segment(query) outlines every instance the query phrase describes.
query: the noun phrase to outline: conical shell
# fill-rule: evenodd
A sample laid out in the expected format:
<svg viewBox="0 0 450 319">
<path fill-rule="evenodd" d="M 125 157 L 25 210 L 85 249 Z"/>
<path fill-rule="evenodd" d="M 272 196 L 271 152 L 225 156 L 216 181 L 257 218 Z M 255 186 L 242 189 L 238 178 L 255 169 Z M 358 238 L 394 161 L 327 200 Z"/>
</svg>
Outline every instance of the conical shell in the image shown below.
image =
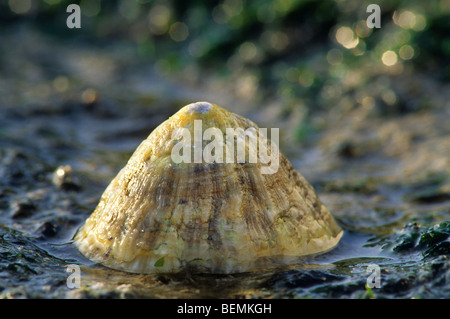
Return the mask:
<svg viewBox="0 0 450 319">
<path fill-rule="evenodd" d="M 228 128 L 255 129 L 258 138 L 264 140 L 271 150 L 271 144 L 260 134 L 257 125 L 246 119 L 207 102 L 198 102 L 184 107 L 154 130 L 139 146 L 126 165 L 112 181 L 103 194 L 97 207 L 75 236 L 75 242 L 80 251 L 88 258 L 111 268 L 140 273 L 171 273 L 185 271 L 220 273 L 248 272 L 268 261 L 282 261 L 294 256 L 310 255 L 329 250 L 337 244 L 343 233 L 326 207 L 322 204 L 311 186 L 293 167 L 287 158 L 280 153 L 277 172 L 262 174 L 263 163 L 251 163 L 247 157 L 244 163 L 233 162 L 189 163 L 174 161 L 172 148 L 181 141 L 176 129 L 185 128 L 194 136 L 194 120 L 202 120 L 202 134 L 209 127 L 218 128 L 225 136 Z M 192 160 L 197 146 L 192 142 Z M 202 147 L 206 146 L 211 141 L 202 141 Z M 250 151 L 247 145 L 245 150 Z"/>
</svg>

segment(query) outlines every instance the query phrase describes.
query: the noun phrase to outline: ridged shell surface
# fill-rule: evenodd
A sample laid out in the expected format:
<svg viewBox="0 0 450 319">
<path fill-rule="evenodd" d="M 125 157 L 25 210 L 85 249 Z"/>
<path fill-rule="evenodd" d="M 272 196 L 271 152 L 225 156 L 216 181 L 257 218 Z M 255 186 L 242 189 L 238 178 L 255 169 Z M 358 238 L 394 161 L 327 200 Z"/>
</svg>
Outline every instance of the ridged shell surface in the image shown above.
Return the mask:
<svg viewBox="0 0 450 319">
<path fill-rule="evenodd" d="M 184 107 L 154 130 L 139 146 L 126 165 L 112 181 L 103 194 L 97 207 L 75 236 L 75 244 L 85 256 L 110 268 L 139 273 L 173 273 L 185 271 L 215 273 L 231 273 L 251 271 L 269 262 L 282 263 L 290 258 L 323 252 L 335 247 L 343 233 L 326 207 L 322 204 L 311 186 L 293 167 L 287 158 L 280 152 L 278 170 L 272 174 L 261 174 L 261 162 L 205 163 L 177 163 L 173 161 L 172 149 L 179 141 L 174 133 L 175 129 L 186 128 L 194 136 L 194 120 L 202 120 L 202 132 L 211 127 L 217 128 L 226 136 L 226 128 L 255 128 L 258 138 L 264 139 L 253 122 L 208 102 L 197 102 Z M 204 146 L 210 141 L 202 141 Z"/>
</svg>

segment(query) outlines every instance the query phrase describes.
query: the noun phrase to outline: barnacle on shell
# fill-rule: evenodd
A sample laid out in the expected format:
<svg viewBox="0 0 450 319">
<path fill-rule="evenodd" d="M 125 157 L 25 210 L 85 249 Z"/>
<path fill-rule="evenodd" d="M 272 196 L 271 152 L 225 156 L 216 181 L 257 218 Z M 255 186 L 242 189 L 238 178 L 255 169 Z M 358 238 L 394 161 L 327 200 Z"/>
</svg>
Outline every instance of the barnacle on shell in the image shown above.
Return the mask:
<svg viewBox="0 0 450 319">
<path fill-rule="evenodd" d="M 263 141 L 270 153 L 278 150 L 260 132 L 253 122 L 208 102 L 197 102 L 184 107 L 155 129 L 138 147 L 126 165 L 112 181 L 103 194 L 97 207 L 75 236 L 75 244 L 86 257 L 111 268 L 138 273 L 173 273 L 187 270 L 196 272 L 229 273 L 250 271 L 268 262 L 283 262 L 293 257 L 314 254 L 329 250 L 337 244 L 343 233 L 328 210 L 321 202 L 311 186 L 294 168 L 284 154 L 278 153 L 278 166 L 275 172 L 262 174 L 262 169 L 268 166 L 259 161 L 237 160 L 237 152 L 232 156 L 233 161 L 195 161 L 194 154 L 198 148 L 194 143 L 183 151 L 191 150 L 191 162 L 174 161 L 173 149 L 180 141 L 180 127 L 195 136 L 194 121 L 201 120 L 203 134 L 207 128 L 216 128 L 226 136 L 228 128 L 254 129 L 257 138 Z M 228 146 L 236 146 L 243 141 L 236 136 Z M 226 153 L 228 149 L 225 140 L 219 144 Z M 203 148 L 211 141 L 201 141 Z M 251 151 L 249 145 L 245 145 L 245 151 Z"/>
</svg>

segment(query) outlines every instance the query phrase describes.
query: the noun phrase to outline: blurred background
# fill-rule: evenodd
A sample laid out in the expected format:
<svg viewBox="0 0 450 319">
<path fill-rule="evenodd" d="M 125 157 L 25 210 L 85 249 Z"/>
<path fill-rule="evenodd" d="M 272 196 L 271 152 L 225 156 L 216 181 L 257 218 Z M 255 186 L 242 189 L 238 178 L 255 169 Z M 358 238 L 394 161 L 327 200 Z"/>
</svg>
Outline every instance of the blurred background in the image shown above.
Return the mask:
<svg viewBox="0 0 450 319">
<path fill-rule="evenodd" d="M 76 228 L 94 209 L 102 192 L 141 141 L 158 125 L 183 106 L 194 101 L 206 100 L 248 117 L 262 127 L 280 127 L 280 148 L 318 192 L 320 197 L 346 231 L 341 248 L 326 262 L 335 262 L 336 271 L 290 272 L 279 275 L 267 282 L 254 276 L 229 286 L 226 280 L 211 290 L 207 281 L 200 280 L 195 293 L 179 282 L 175 291 L 157 281 L 140 288 L 138 278 L 119 277 L 132 285 L 131 296 L 222 297 L 377 297 L 450 297 L 448 252 L 450 248 L 450 1 L 446 0 L 372 0 L 226 0 L 222 1 L 138 0 L 6 0 L 0 2 L 0 227 L 0 248 L 8 252 L 0 255 L 0 281 L 0 296 L 65 296 L 64 277 L 60 258 L 80 258 L 74 253 L 50 244 L 68 242 Z M 105 286 L 73 292 L 74 297 L 123 296 L 114 281 L 103 272 L 93 272 L 87 280 L 89 288 L 99 281 Z M 391 261 L 378 261 L 384 270 L 383 288 L 373 292 L 365 290 L 365 264 L 388 255 Z M 81 29 L 66 27 L 68 4 L 79 4 L 81 11 Z M 367 28 L 368 4 L 377 3 L 381 9 L 381 28 Z M 34 261 L 48 256 L 47 251 L 58 257 L 46 266 Z M 19 255 L 15 253 L 17 237 L 21 239 L 24 247 Z M 320 291 L 323 279 L 334 283 Z M 421 235 L 434 240 L 419 243 Z M 43 268 L 48 275 L 36 276 Z M 6 266 L 12 261 L 20 266 Z"/>
<path fill-rule="evenodd" d="M 432 98 L 431 92 L 406 92 L 393 82 L 402 77 L 424 77 L 420 86 L 429 86 L 428 80 L 446 82 L 450 77 L 449 2 L 444 0 L 420 1 L 376 1 L 381 9 L 381 29 L 371 29 L 366 26 L 367 6 L 374 1 L 338 0 L 331 1 L 283 0 L 176 1 L 124 0 L 103 1 L 98 0 L 67 1 L 63 0 L 7 0 L 0 3 L 0 14 L 2 33 L 2 81 L 10 83 L 7 79 L 20 80 L 23 86 L 32 85 L 40 92 L 34 102 L 56 93 L 61 94 L 90 87 L 93 91 L 85 92 L 84 99 L 94 98 L 94 90 L 103 95 L 109 94 L 104 88 L 111 83 L 116 85 L 134 74 L 140 76 L 135 70 L 144 68 L 148 75 L 153 75 L 145 82 L 167 78 L 178 81 L 179 86 L 196 88 L 217 95 L 218 103 L 232 95 L 234 100 L 265 107 L 274 102 L 277 115 L 290 116 L 294 111 L 298 126 L 297 137 L 302 138 L 321 124 L 308 119 L 317 111 L 328 111 L 341 103 L 350 108 L 360 105 L 376 109 L 380 113 L 412 112 L 426 108 Z M 70 3 L 80 4 L 82 16 L 81 29 L 66 28 L 66 8 Z M 20 95 L 10 91 L 6 83 L 1 96 Z M 415 100 L 411 94 L 422 95 Z"/>
</svg>

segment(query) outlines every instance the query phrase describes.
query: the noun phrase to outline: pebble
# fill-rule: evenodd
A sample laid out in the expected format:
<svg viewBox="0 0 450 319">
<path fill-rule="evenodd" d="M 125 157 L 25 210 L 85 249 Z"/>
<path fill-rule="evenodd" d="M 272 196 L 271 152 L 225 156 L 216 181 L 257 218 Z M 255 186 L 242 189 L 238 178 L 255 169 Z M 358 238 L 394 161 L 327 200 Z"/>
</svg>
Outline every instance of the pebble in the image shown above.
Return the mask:
<svg viewBox="0 0 450 319">
<path fill-rule="evenodd" d="M 30 216 L 35 212 L 37 208 L 36 207 L 33 203 L 27 203 L 24 202 L 20 203 L 15 203 L 13 204 L 11 218 L 16 219 L 25 218 Z"/>
</svg>

